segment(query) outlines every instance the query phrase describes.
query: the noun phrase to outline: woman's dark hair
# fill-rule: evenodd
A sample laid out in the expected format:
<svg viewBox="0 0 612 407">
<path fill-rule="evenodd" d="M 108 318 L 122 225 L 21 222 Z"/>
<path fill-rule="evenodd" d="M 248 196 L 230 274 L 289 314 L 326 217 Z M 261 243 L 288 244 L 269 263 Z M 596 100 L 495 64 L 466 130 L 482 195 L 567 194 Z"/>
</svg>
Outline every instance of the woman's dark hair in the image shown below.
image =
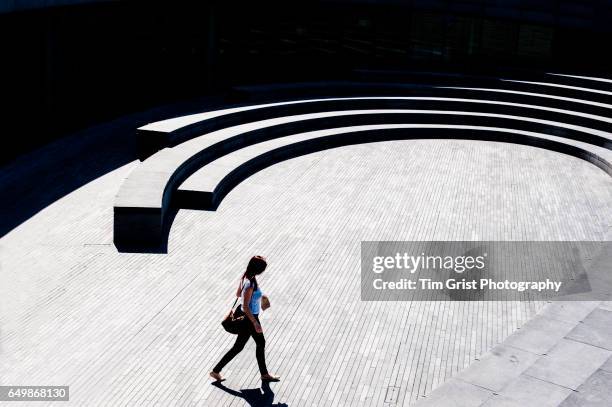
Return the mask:
<svg viewBox="0 0 612 407">
<path fill-rule="evenodd" d="M 253 256 L 250 260 L 247 266 L 245 273 L 243 274 L 243 278 L 246 278 L 253 283 L 253 289 L 256 290 L 257 288 L 257 282 L 255 277 L 260 274 L 266 269 L 267 265 L 266 259 L 262 256 Z"/>
</svg>

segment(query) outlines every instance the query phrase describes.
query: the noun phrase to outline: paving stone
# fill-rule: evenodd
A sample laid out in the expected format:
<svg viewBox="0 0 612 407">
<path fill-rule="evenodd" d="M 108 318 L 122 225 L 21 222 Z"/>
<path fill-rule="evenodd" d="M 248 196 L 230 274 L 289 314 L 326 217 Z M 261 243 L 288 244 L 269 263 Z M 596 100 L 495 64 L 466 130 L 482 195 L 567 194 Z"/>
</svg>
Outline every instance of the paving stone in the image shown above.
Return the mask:
<svg viewBox="0 0 612 407">
<path fill-rule="evenodd" d="M 610 372 L 612 372 L 612 357 L 610 357 L 601 367 L 601 369 Z"/>
<path fill-rule="evenodd" d="M 502 390 L 498 394 L 491 397 L 483 404 L 483 407 L 503 406 L 514 407 L 557 407 L 568 395 L 572 393 L 571 389 L 563 387 L 525 375 L 521 375 Z"/>
<path fill-rule="evenodd" d="M 573 392 L 564 402 L 560 404 L 560 407 L 608 407 L 611 405 L 612 397 L 612 372 L 598 370 L 592 375 L 579 387 L 577 392 Z"/>
<path fill-rule="evenodd" d="M 490 389 L 495 392 L 499 392 L 518 377 L 521 373 L 530 367 L 539 358 L 536 354 L 507 346 L 504 344 L 495 347 L 490 353 L 474 363 L 466 370 L 460 373 L 457 377 L 462 380 L 484 388 Z"/>
<path fill-rule="evenodd" d="M 554 301 L 543 308 L 538 314 L 546 318 L 550 318 L 572 324 L 575 324 L 583 320 L 595 309 L 599 306 L 600 302 L 596 301 Z"/>
<path fill-rule="evenodd" d="M 571 330 L 574 328 L 574 324 L 538 315 L 531 320 L 512 335 L 504 341 L 504 345 L 518 348 L 533 353 L 540 354 L 544 354 L 550 349 Z"/>
<path fill-rule="evenodd" d="M 612 311 L 599 308 L 596 309 L 587 316 L 582 323 L 577 325 L 567 336 L 567 338 L 582 342 L 607 349 L 612 351 Z"/>
<path fill-rule="evenodd" d="M 540 357 L 535 364 L 525 372 L 525 374 L 562 386 L 570 388 L 575 390 L 612 355 L 611 351 L 567 339 L 563 339 L 545 356 Z"/>
<path fill-rule="evenodd" d="M 474 407 L 481 406 L 486 399 L 492 395 L 491 391 L 469 383 L 456 379 L 452 379 L 448 381 L 429 397 L 419 401 L 418 406 L 421 407 Z"/>
</svg>

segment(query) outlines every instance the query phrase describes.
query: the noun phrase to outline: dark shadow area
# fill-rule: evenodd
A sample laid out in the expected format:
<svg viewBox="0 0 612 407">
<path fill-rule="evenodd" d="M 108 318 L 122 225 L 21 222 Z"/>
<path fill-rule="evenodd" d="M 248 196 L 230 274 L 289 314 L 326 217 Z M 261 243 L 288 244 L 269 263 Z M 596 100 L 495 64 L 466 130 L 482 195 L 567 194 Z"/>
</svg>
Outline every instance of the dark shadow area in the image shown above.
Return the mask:
<svg viewBox="0 0 612 407">
<path fill-rule="evenodd" d="M 155 234 L 155 239 L 150 239 L 152 234 L 145 232 L 138 234 L 131 234 L 135 238 L 128 240 L 122 240 L 114 239 L 114 244 L 118 251 L 124 253 L 136 253 L 159 254 L 168 254 L 168 242 L 170 230 L 174 220 L 180 208 L 173 206 L 167 209 L 166 214 L 163 219 L 162 231 L 160 235 L 161 237 L 161 242 L 157 242 L 157 234 Z M 117 222 L 117 216 L 115 216 L 115 222 Z"/>
<path fill-rule="evenodd" d="M 262 382 L 261 388 L 249 389 L 241 389 L 239 391 L 229 388 L 220 382 L 213 382 L 212 385 L 235 397 L 244 399 L 250 407 L 288 407 L 287 403 L 274 403 L 274 399 L 275 395 L 270 386 L 270 382 Z"/>
<path fill-rule="evenodd" d="M 73 0 L 47 2 L 30 0 L 4 1 L 0 11 L 0 51 L 6 63 L 0 65 L 4 108 L 1 114 L 4 134 L 12 134 L 12 142 L 0 151 L 0 162 L 5 162 L 71 132 L 133 112 L 206 94 L 241 84 L 322 80 L 346 80 L 350 72 L 444 69 L 474 71 L 493 66 L 537 70 L 561 70 L 599 76 L 610 72 L 612 62 L 604 48 L 598 46 L 612 40 L 611 1 L 587 0 L 506 1 L 492 0 L 436 1 L 358 0 L 307 0 L 254 2 L 243 0 L 192 2 L 171 2 L 155 0 L 117 0 L 113 1 Z"/>
<path fill-rule="evenodd" d="M 0 178 L 0 194 L 3 198 L 0 202 L 0 236 L 4 236 L 13 229 L 52 203 L 84 185 L 136 159 L 136 148 L 133 135 L 133 124 L 126 126 L 104 126 L 91 134 L 78 134 L 61 139 L 38 150 L 27 154 L 2 167 L 2 174 Z"/>
<path fill-rule="evenodd" d="M 165 106 L 138 113 L 68 135 L 26 154 L 22 155 L 0 167 L 0 214 L 0 238 L 52 203 L 94 180 L 120 167 L 138 159 L 137 148 L 136 129 L 150 122 L 165 119 L 179 115 L 189 114 L 217 108 L 226 105 L 229 99 L 224 95 L 217 95 Z"/>
</svg>

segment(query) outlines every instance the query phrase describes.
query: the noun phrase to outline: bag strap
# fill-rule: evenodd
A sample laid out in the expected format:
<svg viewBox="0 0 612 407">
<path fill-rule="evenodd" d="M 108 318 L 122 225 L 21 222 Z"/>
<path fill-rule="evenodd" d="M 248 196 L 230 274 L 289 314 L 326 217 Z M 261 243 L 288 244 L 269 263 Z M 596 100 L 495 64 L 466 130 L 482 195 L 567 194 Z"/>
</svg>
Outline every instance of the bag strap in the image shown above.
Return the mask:
<svg viewBox="0 0 612 407">
<path fill-rule="evenodd" d="M 231 310 L 233 310 L 237 302 L 239 297 L 237 297 L 234 302 L 231 308 Z"/>
<path fill-rule="evenodd" d="M 238 300 L 240 297 L 241 296 L 236 296 L 236 298 L 231 308 L 232 311 L 236 305 Z M 244 275 L 241 279 L 240 284 L 240 288 L 242 289 L 244 281 Z"/>
</svg>

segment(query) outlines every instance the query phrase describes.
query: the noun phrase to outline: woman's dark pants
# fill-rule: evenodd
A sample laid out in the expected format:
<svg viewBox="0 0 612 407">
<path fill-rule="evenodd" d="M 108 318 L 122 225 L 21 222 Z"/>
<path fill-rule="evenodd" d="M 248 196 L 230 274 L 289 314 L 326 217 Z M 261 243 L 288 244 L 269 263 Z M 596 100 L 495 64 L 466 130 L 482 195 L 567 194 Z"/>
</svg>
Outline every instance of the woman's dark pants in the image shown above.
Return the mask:
<svg viewBox="0 0 612 407">
<path fill-rule="evenodd" d="M 242 350 L 248 341 L 249 337 L 252 336 L 256 344 L 256 357 L 261 375 L 265 375 L 268 374 L 265 361 L 265 339 L 263 333 L 257 333 L 252 323 L 247 319 L 244 324 L 244 329 L 239 333 L 233 346 L 222 358 L 217 365 L 213 368 L 213 372 L 219 373 L 223 368 L 228 363 Z M 258 315 L 254 315 L 255 319 L 259 322 Z"/>
</svg>

